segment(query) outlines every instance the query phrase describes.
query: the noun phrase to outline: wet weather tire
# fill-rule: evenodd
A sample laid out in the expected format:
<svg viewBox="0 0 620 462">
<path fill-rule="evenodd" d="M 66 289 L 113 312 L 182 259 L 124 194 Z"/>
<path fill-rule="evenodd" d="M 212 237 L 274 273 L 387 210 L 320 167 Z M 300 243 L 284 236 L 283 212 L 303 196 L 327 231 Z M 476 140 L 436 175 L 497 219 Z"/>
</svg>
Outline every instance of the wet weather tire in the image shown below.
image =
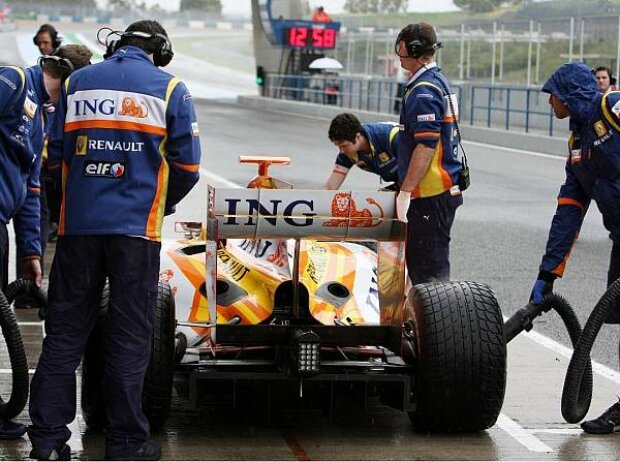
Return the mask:
<svg viewBox="0 0 620 462">
<path fill-rule="evenodd" d="M 146 373 L 143 394 L 143 410 L 150 423 L 151 430 L 156 431 L 162 428 L 169 417 L 173 387 L 175 356 L 175 335 L 176 325 L 174 300 L 170 286 L 165 282 L 160 282 L 158 286 L 157 311 L 155 317 L 151 359 Z"/>
<path fill-rule="evenodd" d="M 103 393 L 101 385 L 103 380 L 105 349 L 104 351 L 105 337 L 105 322 L 109 301 L 109 286 L 106 284 L 103 290 L 100 306 L 100 310 L 94 327 L 89 338 L 85 349 L 82 367 L 81 401 L 82 415 L 86 425 L 91 430 L 101 430 L 105 425 L 105 411 L 103 403 Z"/>
<path fill-rule="evenodd" d="M 422 432 L 468 432 L 485 430 L 495 424 L 503 403 L 506 378 L 506 348 L 503 335 L 503 318 L 495 297 L 489 286 L 472 282 L 434 282 L 414 286 L 409 293 L 405 309 L 405 332 L 410 331 L 411 344 L 409 349 L 415 357 L 416 370 L 414 380 L 414 392 L 415 410 L 408 413 L 416 430 Z"/>
<path fill-rule="evenodd" d="M 152 432 L 162 428 L 168 418 L 170 410 L 173 384 L 175 337 L 175 311 L 174 300 L 169 283 L 159 282 L 158 286 L 157 307 L 155 316 L 151 358 L 145 377 L 142 408 L 150 424 Z M 86 348 L 82 368 L 82 413 L 87 427 L 94 430 L 103 428 L 105 424 L 105 412 L 101 387 L 104 368 L 104 330 L 105 318 L 109 301 L 109 289 L 107 284 L 102 294 L 101 311 Z"/>
</svg>

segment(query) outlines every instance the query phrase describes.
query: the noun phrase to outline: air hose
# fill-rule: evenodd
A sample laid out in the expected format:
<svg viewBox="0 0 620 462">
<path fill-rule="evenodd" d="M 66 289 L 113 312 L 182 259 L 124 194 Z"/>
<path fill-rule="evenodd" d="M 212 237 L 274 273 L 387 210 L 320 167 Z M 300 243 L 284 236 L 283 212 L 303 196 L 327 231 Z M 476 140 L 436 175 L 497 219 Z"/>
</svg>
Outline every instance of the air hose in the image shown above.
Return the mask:
<svg viewBox="0 0 620 462">
<path fill-rule="evenodd" d="M 588 379 L 586 374 L 591 373 L 590 352 L 594 342 L 602 326 L 611 310 L 620 300 L 620 278 L 611 285 L 599 300 L 592 311 L 585 325 L 582 333 L 574 349 L 565 380 L 562 399 L 562 415 L 568 423 L 576 423 L 583 419 L 587 413 L 590 403 L 590 399 L 587 400 L 587 404 L 582 400 L 580 387 L 583 381 Z"/>
<path fill-rule="evenodd" d="M 31 294 L 44 307 L 46 303 L 46 298 L 43 292 L 29 280 L 20 279 L 9 284 L 5 294 L 0 289 L 0 325 L 7 348 L 12 370 L 12 391 L 9 399 L 5 402 L 0 396 L 0 418 L 7 420 L 14 418 L 21 413 L 27 402 L 29 387 L 29 373 L 27 360 L 19 326 L 10 305 L 17 296 L 23 294 Z"/>
<path fill-rule="evenodd" d="M 554 293 L 546 296 L 541 304 L 536 305 L 529 303 L 517 312 L 504 323 L 504 336 L 506 344 L 524 330 L 529 331 L 533 326 L 532 321 L 543 313 L 553 309 L 560 315 L 568 331 L 574 351 L 568 367 L 563 389 L 561 408 L 563 418 L 569 423 L 576 423 L 582 420 L 588 412 L 592 396 L 592 370 L 590 358 L 590 352 L 597 335 L 610 311 L 620 299 L 620 278 L 610 286 L 600 299 L 593 309 L 583 330 L 570 304 L 562 297 Z"/>
</svg>

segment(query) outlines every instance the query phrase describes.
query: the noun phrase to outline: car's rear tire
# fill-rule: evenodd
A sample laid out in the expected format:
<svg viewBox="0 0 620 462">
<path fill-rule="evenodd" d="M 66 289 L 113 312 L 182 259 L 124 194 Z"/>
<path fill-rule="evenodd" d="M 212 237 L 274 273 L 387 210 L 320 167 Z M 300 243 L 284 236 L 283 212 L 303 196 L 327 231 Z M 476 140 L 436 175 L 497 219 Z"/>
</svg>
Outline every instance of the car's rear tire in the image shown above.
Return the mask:
<svg viewBox="0 0 620 462">
<path fill-rule="evenodd" d="M 506 346 L 504 341 L 502 314 L 492 290 L 486 285 L 473 282 L 434 282 L 414 286 L 409 293 L 406 303 L 403 354 L 406 360 L 415 362 L 414 392 L 415 410 L 408 413 L 416 430 L 422 432 L 468 432 L 485 430 L 495 424 L 503 403 L 506 379 Z"/>
<path fill-rule="evenodd" d="M 149 421 L 152 431 L 156 431 L 162 428 L 168 418 L 170 410 L 173 385 L 175 334 L 175 311 L 174 300 L 170 286 L 165 282 L 159 282 L 158 288 L 157 305 L 152 343 L 152 352 L 145 378 L 144 384 L 142 408 Z M 82 389 L 81 393 L 83 418 L 88 428 L 92 430 L 97 430 L 105 427 L 105 412 L 101 386 L 103 377 L 104 361 L 105 317 L 107 313 L 109 298 L 109 289 L 107 284 L 102 294 L 101 311 L 87 345 L 84 356 L 82 370 Z"/>
<path fill-rule="evenodd" d="M 142 402 L 143 410 L 150 423 L 151 431 L 157 431 L 163 427 L 169 416 L 172 396 L 175 359 L 175 336 L 176 324 L 174 299 L 170 285 L 166 282 L 159 282 L 158 289 L 157 307 L 154 327 L 151 358 L 145 377 Z"/>
</svg>

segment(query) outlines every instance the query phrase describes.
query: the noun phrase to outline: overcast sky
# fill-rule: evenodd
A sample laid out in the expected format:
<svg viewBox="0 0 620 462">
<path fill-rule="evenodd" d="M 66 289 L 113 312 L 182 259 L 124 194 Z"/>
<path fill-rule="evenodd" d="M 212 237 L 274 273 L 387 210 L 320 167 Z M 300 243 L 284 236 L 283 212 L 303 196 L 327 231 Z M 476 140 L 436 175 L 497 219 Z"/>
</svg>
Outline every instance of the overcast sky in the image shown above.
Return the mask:
<svg viewBox="0 0 620 462">
<path fill-rule="evenodd" d="M 447 11 L 452 11 L 457 9 L 451 0 L 409 0 L 409 12 L 416 12 Z M 221 0 L 223 7 L 223 13 L 226 15 L 239 15 L 250 16 L 251 12 L 251 0 Z M 309 0 L 310 7 L 324 6 L 329 13 L 340 13 L 346 0 Z M 145 3 L 149 6 L 157 4 L 170 11 L 178 10 L 179 6 L 180 0 L 145 0 Z M 103 3 L 103 0 L 98 1 Z"/>
</svg>

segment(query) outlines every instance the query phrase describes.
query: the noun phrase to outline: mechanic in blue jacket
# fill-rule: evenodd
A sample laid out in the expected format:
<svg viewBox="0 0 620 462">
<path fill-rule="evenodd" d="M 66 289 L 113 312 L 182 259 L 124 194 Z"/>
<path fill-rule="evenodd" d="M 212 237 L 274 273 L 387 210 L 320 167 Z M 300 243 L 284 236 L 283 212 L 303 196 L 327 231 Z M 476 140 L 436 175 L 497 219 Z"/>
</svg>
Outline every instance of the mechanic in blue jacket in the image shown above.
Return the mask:
<svg viewBox="0 0 620 462">
<path fill-rule="evenodd" d="M 334 190 L 341 186 L 352 167 L 357 166 L 363 170 L 374 173 L 380 176 L 381 180 L 393 184 L 386 187 L 391 189 L 398 187 L 398 168 L 396 158 L 399 128 L 397 123 L 385 122 L 361 124 L 359 120 L 355 115 L 348 113 L 338 114 L 331 122 L 328 133 L 328 137 L 339 150 L 331 175 L 325 184 L 323 189 Z"/>
<path fill-rule="evenodd" d="M 408 222 L 406 255 L 409 278 L 413 284 L 434 281 L 447 281 L 450 277 L 449 247 L 451 238 L 450 234 L 457 208 L 463 203 L 462 192 L 459 187 L 459 179 L 463 166 L 458 154 L 459 134 L 456 123 L 458 105 L 448 83 L 435 62 L 435 53 L 441 46 L 431 25 L 425 23 L 409 24 L 399 32 L 395 45 L 402 67 L 413 74 L 406 86 L 400 117 L 401 131 L 397 158 L 400 190 L 396 203 L 398 219 Z"/>
<path fill-rule="evenodd" d="M 142 20 L 129 25 L 117 41 L 108 41 L 107 60 L 74 73 L 64 84 L 48 146 L 49 168 L 62 173 L 63 195 L 56 252 L 50 276 L 48 307 L 45 323 L 46 335 L 38 365 L 31 384 L 29 435 L 33 446 L 31 457 L 41 459 L 66 458 L 70 456 L 68 424 L 73 421 L 76 411 L 76 370 L 96 319 L 105 282 L 108 277 L 110 290 L 106 327 L 104 376 L 102 385 L 106 412 L 105 460 L 159 460 L 160 444 L 150 439 L 149 424 L 141 408 L 144 377 L 149 360 L 158 289 L 159 257 L 162 221 L 198 181 L 200 164 L 199 131 L 191 96 L 180 80 L 158 68 L 168 64 L 173 56 L 171 44 L 163 27 L 155 21 Z"/>
<path fill-rule="evenodd" d="M 49 101 L 53 102 L 58 99 L 62 79 L 81 64 L 80 55 L 76 50 L 75 45 L 60 51 L 56 57 L 44 57 L 38 65 L 25 69 L 13 66 L 0 67 L 0 273 L 0 289 L 5 290 L 8 283 L 8 256 L 9 246 L 7 228 L 7 224 L 12 218 L 15 224 L 17 252 L 23 277 L 34 280 L 37 285 L 41 285 L 41 251 L 39 227 L 39 197 L 40 193 L 39 174 L 41 163 L 41 153 L 43 142 L 42 105 Z M 25 431 L 24 427 L 13 423 L 0 421 L 0 438 L 20 437 Z"/>
<path fill-rule="evenodd" d="M 544 84 L 542 91 L 550 94 L 549 103 L 558 119 L 570 118 L 570 130 L 568 159 L 565 167 L 566 179 L 559 192 L 557 209 L 552 221 L 546 248 L 530 298 L 533 303 L 541 303 L 545 295 L 551 292 L 555 279 L 562 276 L 572 248 L 578 236 L 583 220 L 592 200 L 594 200 L 603 217 L 603 224 L 610 233 L 613 243 L 608 273 L 607 286 L 611 285 L 620 275 L 620 92 L 600 93 L 592 70 L 581 61 L 559 67 Z M 617 402 L 597 419 L 582 423 L 582 428 L 588 433 L 610 433 L 620 430 L 620 402 Z M 615 324 L 620 324 L 620 306 L 616 306 L 605 322 Z"/>
</svg>

